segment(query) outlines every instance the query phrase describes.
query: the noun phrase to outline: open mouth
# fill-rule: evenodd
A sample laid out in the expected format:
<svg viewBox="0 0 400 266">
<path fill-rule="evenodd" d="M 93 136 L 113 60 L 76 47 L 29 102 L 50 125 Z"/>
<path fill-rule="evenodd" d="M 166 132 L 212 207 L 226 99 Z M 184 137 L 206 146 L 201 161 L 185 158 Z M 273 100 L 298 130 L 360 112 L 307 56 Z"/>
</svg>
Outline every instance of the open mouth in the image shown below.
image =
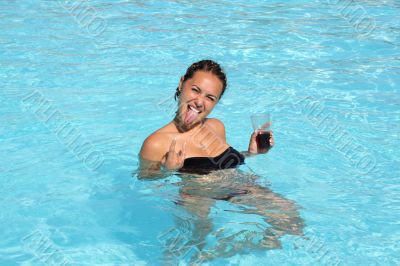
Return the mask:
<svg viewBox="0 0 400 266">
<path fill-rule="evenodd" d="M 201 111 L 190 105 L 188 105 L 188 109 L 189 109 L 197 113 L 201 113 Z"/>
<path fill-rule="evenodd" d="M 184 118 L 184 122 L 187 124 L 189 124 L 196 120 L 198 116 L 201 112 L 201 111 L 190 105 L 188 105 L 188 108 Z"/>
</svg>

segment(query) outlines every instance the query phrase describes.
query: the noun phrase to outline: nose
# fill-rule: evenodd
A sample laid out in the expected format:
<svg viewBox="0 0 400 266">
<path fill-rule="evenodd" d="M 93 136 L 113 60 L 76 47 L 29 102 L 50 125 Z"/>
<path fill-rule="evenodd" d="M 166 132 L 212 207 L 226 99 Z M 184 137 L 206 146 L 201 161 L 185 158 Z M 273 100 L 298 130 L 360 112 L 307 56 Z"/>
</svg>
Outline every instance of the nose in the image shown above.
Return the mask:
<svg viewBox="0 0 400 266">
<path fill-rule="evenodd" d="M 196 108 L 202 108 L 204 103 L 204 96 L 202 95 L 197 95 L 197 96 L 194 102 L 195 102 Z"/>
</svg>

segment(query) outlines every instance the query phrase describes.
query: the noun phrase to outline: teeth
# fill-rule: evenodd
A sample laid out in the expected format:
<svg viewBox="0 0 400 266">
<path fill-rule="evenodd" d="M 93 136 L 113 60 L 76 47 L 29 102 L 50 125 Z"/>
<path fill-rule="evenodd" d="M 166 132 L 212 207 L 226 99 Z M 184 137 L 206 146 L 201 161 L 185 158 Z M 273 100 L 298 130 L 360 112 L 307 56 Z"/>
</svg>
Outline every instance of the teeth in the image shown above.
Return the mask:
<svg viewBox="0 0 400 266">
<path fill-rule="evenodd" d="M 194 111 L 198 113 L 200 113 L 200 111 L 189 105 L 189 108 Z"/>
</svg>

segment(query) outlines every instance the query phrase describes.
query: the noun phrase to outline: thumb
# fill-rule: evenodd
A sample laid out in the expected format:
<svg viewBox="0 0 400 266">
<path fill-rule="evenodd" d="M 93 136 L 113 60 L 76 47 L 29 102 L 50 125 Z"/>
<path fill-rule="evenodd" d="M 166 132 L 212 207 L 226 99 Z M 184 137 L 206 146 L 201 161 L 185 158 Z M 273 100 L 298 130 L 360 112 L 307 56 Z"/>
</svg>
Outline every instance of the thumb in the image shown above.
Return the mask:
<svg viewBox="0 0 400 266">
<path fill-rule="evenodd" d="M 254 130 L 251 136 L 251 138 L 254 138 L 252 139 L 256 138 L 256 137 L 258 133 L 258 129 Z"/>
<path fill-rule="evenodd" d="M 166 161 L 168 153 L 167 153 L 162 157 L 161 162 L 163 165 L 164 165 Z"/>
</svg>

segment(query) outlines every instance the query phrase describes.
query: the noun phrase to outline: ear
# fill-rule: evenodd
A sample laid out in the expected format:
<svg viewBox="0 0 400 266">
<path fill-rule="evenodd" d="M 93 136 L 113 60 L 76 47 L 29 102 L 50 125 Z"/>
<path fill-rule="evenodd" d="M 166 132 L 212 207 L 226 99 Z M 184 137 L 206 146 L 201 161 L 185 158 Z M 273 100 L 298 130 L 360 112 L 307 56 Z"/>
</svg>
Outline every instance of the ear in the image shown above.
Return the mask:
<svg viewBox="0 0 400 266">
<path fill-rule="evenodd" d="M 179 87 L 179 91 L 183 90 L 182 89 L 183 81 L 184 81 L 184 77 L 182 76 L 179 82 L 178 89 Z"/>
</svg>

